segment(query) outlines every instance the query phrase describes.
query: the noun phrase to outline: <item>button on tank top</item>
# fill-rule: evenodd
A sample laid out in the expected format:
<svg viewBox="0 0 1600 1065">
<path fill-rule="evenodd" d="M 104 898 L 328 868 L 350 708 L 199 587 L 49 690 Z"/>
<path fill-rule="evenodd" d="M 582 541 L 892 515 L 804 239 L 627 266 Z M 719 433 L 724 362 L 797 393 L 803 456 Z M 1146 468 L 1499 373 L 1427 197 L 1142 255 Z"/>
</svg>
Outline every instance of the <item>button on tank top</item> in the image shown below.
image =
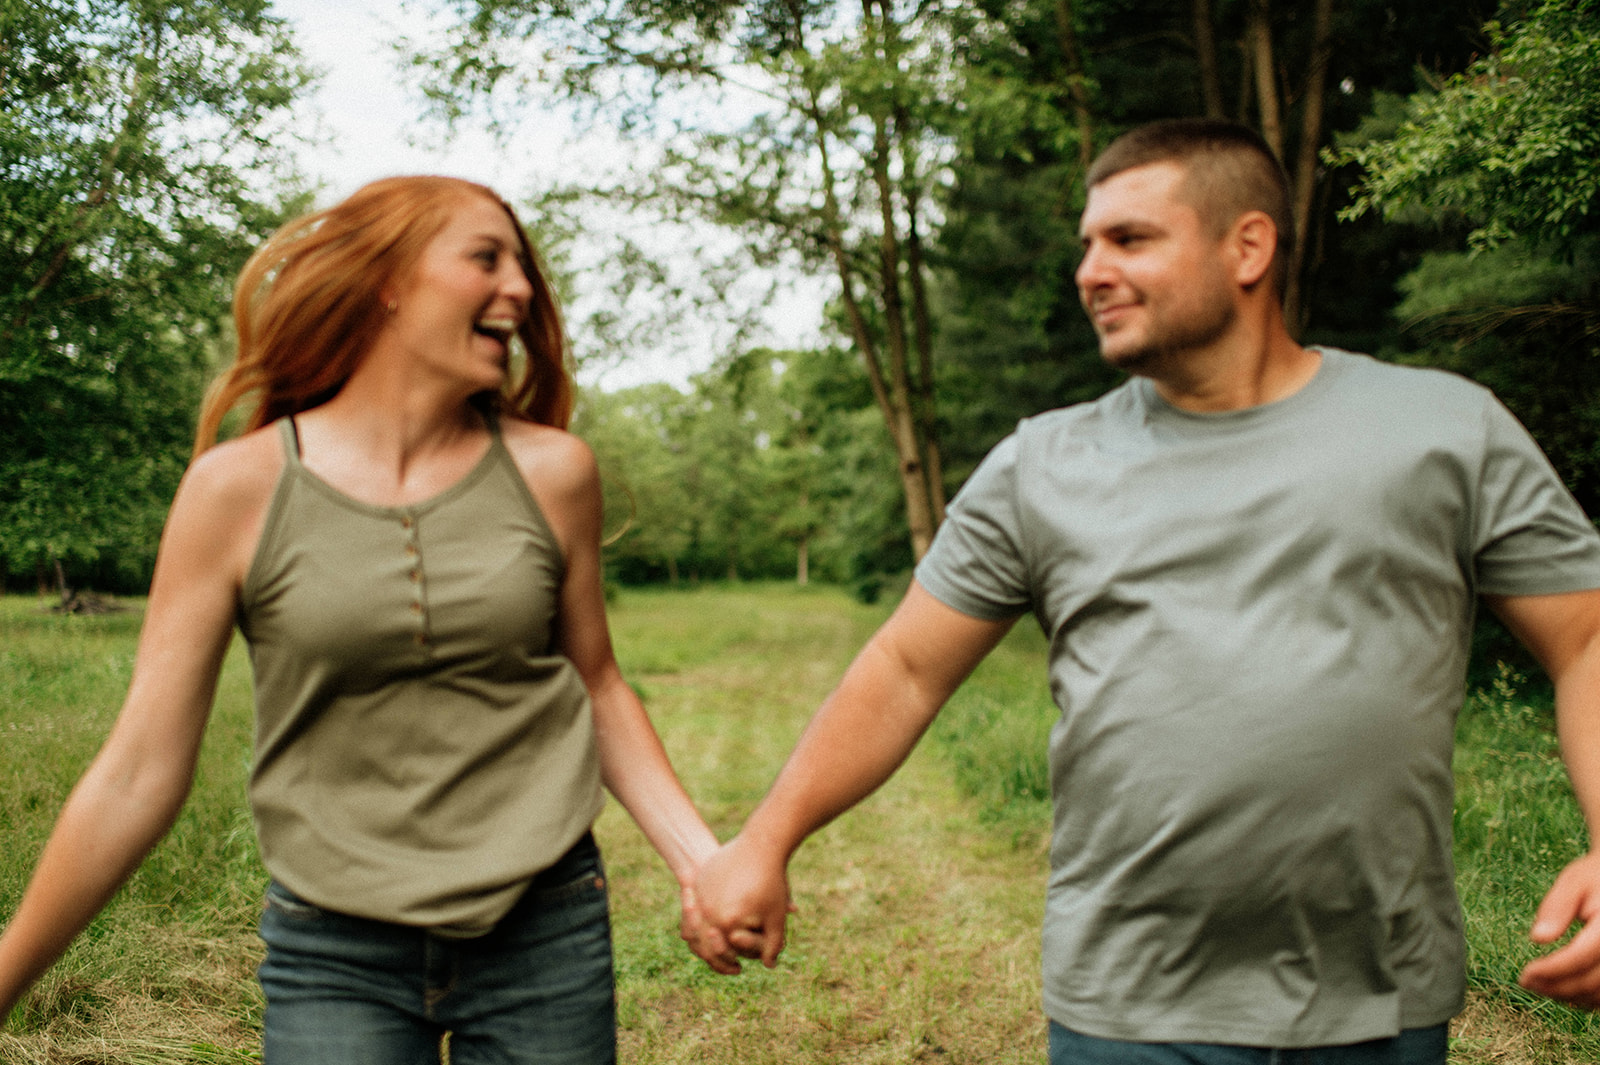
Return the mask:
<svg viewBox="0 0 1600 1065">
<path fill-rule="evenodd" d="M 256 728 L 250 795 L 264 861 L 271 876 L 309 902 L 330 910 L 466 936 L 484 933 L 513 905 L 532 876 L 561 856 L 591 826 L 603 803 L 588 694 L 574 665 L 553 646 L 564 562 L 547 522 L 493 425 L 488 453 L 462 480 L 428 501 L 397 507 L 368 505 L 340 492 L 302 466 L 294 424 L 286 418 L 279 423 L 287 458 L 241 598 L 240 628 L 248 642 L 255 676 Z"/>
</svg>

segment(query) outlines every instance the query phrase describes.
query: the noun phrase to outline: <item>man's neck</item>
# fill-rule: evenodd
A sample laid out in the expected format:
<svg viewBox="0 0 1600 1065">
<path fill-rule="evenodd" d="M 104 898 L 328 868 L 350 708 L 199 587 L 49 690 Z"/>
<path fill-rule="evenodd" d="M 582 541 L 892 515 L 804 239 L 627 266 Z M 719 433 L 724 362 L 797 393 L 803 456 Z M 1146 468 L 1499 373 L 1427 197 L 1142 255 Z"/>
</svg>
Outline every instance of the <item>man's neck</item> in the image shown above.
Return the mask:
<svg viewBox="0 0 1600 1065">
<path fill-rule="evenodd" d="M 1198 413 L 1216 413 L 1257 407 L 1287 398 L 1304 388 L 1316 375 L 1321 363 L 1321 352 L 1296 344 L 1285 332 L 1272 332 L 1258 345 L 1227 344 L 1202 352 L 1191 352 L 1149 375 L 1159 395 L 1176 408 Z"/>
</svg>

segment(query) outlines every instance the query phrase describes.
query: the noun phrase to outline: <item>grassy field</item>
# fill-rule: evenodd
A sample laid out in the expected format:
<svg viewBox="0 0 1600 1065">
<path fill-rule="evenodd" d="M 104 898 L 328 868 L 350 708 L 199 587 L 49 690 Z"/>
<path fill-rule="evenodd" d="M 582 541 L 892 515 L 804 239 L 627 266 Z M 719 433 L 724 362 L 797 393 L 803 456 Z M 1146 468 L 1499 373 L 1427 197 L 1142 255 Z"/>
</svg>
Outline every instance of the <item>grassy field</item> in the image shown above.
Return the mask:
<svg viewBox="0 0 1600 1065">
<path fill-rule="evenodd" d="M 1052 712 L 1044 691 L 1041 638 L 1023 623 L 962 690 L 905 769 L 877 795 L 811 840 L 795 860 L 793 941 L 780 968 L 726 979 L 708 972 L 677 941 L 675 885 L 625 816 L 610 806 L 598 825 L 613 888 L 623 1061 L 642 1063 L 1024 1063 L 1044 1060 L 1037 968 L 1048 811 L 1042 752 Z M 175 832 L 0 1033 L 0 1065 L 255 1061 L 259 1021 L 254 925 L 263 881 L 243 800 L 250 731 L 248 663 L 238 645 L 230 655 L 194 794 Z M 645 697 L 682 776 L 720 835 L 729 836 L 765 789 L 808 716 L 888 608 L 862 606 L 837 591 L 760 586 L 621 594 L 611 616 L 623 667 Z M 1472 1003 L 1457 1024 L 1451 1062 L 1467 1065 L 1551 1065 L 1600 1060 L 1600 1027 L 1587 1016 L 1522 995 L 1509 981 L 1533 951 L 1524 934 L 1536 902 L 1557 868 L 1584 845 L 1544 713 L 1523 706 L 1509 677 L 1464 712 L 1458 758 L 1457 858 L 1471 944 Z M 0 598 L 0 914 L 13 908 L 56 810 L 109 727 L 128 680 L 139 614 L 58 619 L 27 597 Z"/>
</svg>

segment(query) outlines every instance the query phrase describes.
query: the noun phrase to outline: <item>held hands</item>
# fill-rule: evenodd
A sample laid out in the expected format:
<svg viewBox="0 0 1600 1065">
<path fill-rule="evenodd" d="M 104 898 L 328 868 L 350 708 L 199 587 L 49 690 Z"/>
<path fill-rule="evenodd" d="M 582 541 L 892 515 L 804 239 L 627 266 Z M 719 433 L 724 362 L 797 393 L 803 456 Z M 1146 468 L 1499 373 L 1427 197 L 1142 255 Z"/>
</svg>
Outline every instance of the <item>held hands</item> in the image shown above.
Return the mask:
<svg viewBox="0 0 1600 1065">
<path fill-rule="evenodd" d="M 681 890 L 680 936 L 694 953 L 716 972 L 726 975 L 735 975 L 741 970 L 735 952 L 731 949 L 727 938 L 715 927 L 705 920 L 694 887 L 686 884 Z"/>
<path fill-rule="evenodd" d="M 1539 944 L 1555 943 L 1576 922 L 1584 925 L 1570 942 L 1528 964 L 1522 971 L 1519 982 L 1525 989 L 1586 1009 L 1600 1009 L 1600 850 L 1572 862 L 1561 872 L 1537 911 L 1530 937 Z"/>
<path fill-rule="evenodd" d="M 738 836 L 701 865 L 694 886 L 685 888 L 683 915 L 680 932 L 693 951 L 717 972 L 732 975 L 741 971 L 740 958 L 757 959 L 772 969 L 783 947 L 787 915 L 792 911 L 783 857 L 765 856 Z"/>
</svg>

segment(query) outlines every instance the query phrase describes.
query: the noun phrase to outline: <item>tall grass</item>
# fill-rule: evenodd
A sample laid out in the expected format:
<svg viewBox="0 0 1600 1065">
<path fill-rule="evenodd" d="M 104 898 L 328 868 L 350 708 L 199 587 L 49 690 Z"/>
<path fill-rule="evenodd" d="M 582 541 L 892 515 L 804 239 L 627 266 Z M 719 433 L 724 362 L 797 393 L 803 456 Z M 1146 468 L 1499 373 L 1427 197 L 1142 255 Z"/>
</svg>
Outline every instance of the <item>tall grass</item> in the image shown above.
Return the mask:
<svg viewBox="0 0 1600 1065">
<path fill-rule="evenodd" d="M 730 980 L 713 976 L 676 938 L 676 888 L 658 858 L 613 804 L 597 826 L 612 882 L 622 1046 L 628 1062 L 763 1065 L 793 1062 L 981 1061 L 995 1065 L 1042 1061 L 1042 1018 L 1038 1012 L 1037 940 L 1049 816 L 1044 747 L 1055 713 L 1045 689 L 1043 637 L 1024 620 L 953 699 L 919 752 L 885 789 L 801 848 L 792 875 L 799 912 L 783 965 Z M 0 1065 L 254 1061 L 259 1034 L 255 923 L 263 879 L 244 802 L 251 716 L 247 660 L 237 645 L 228 657 L 194 792 L 172 834 L 0 1034 Z M 644 696 L 682 777 L 717 832 L 728 837 L 763 794 L 806 720 L 889 608 L 862 605 L 834 590 L 759 586 L 621 593 L 611 614 L 623 670 Z M 1555 748 L 1548 710 L 1526 705 L 1511 675 L 1469 701 L 1458 727 L 1456 854 L 1470 946 L 1471 1007 L 1457 1025 L 1451 1060 L 1459 1065 L 1539 1065 L 1600 1060 L 1600 1027 L 1588 1016 L 1516 990 L 1515 973 L 1535 951 L 1525 934 L 1538 900 L 1559 868 L 1586 844 Z M 107 732 L 127 687 L 140 613 L 62 619 L 41 611 L 42 600 L 0 597 L 0 916 L 12 911 L 58 808 Z"/>
<path fill-rule="evenodd" d="M 1587 832 L 1559 756 L 1551 708 L 1532 704 L 1520 697 L 1521 678 L 1503 668 L 1498 679 L 1468 700 L 1459 720 L 1455 769 L 1457 796 L 1454 824 L 1458 890 L 1461 894 L 1469 948 L 1469 980 L 1474 1006 L 1457 1032 L 1462 1061 L 1506 1061 L 1507 1046 L 1523 1045 L 1524 1060 L 1555 1063 L 1600 1061 L 1600 1019 L 1520 990 L 1515 981 L 1522 966 L 1543 950 L 1527 938 L 1536 907 L 1563 866 L 1587 850 Z"/>
<path fill-rule="evenodd" d="M 1043 848 L 1048 840 L 1050 817 L 1050 786 L 1046 754 L 1050 730 L 1059 713 L 1049 696 L 1045 674 L 1046 649 L 1044 637 L 1031 618 L 1022 619 L 952 698 L 931 731 L 933 741 L 950 764 L 957 784 L 977 802 L 980 819 L 1002 831 L 1017 844 Z"/>
<path fill-rule="evenodd" d="M 8 1035 L 0 1036 L 0 1062 L 11 1065 L 51 1062 L 210 1062 L 240 1060 L 238 1050 L 249 1045 L 259 1020 L 259 993 L 249 977 L 258 952 L 254 929 L 262 879 L 244 801 L 251 724 L 248 665 L 237 645 L 227 659 L 191 797 L 169 837 L 10 1019 Z M 46 613 L 40 599 L 0 597 L 0 892 L 0 914 L 13 911 L 60 805 L 109 732 L 129 682 L 141 613 L 137 610 L 91 617 L 62 617 Z"/>
</svg>

